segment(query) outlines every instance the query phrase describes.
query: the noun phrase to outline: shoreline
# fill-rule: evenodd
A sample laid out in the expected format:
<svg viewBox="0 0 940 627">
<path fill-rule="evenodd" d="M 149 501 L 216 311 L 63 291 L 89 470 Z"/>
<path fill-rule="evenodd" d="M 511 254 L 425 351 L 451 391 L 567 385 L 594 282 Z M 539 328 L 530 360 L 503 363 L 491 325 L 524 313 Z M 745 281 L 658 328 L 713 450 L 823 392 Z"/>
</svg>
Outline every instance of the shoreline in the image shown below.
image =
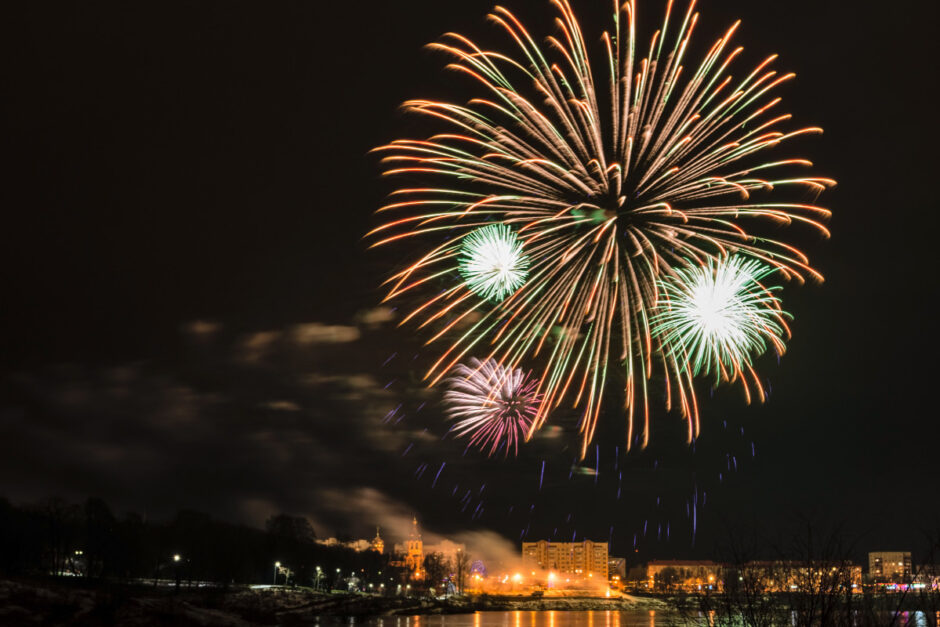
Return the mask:
<svg viewBox="0 0 940 627">
<path fill-rule="evenodd" d="M 466 607 L 468 612 L 481 611 L 602 611 L 625 610 L 668 610 L 668 604 L 658 599 L 625 595 L 620 597 L 547 597 L 505 596 L 482 596 L 476 597 L 469 597 L 454 599 L 453 604 Z"/>
<path fill-rule="evenodd" d="M 133 625 L 143 627 L 170 624 L 197 624 L 205 627 L 283 624 L 313 624 L 320 618 L 365 618 L 391 616 L 470 614 L 476 612 L 529 611 L 578 611 L 669 610 L 668 604 L 661 600 L 642 597 L 532 597 L 483 595 L 442 599 L 423 597 L 390 597 L 344 593 L 325 593 L 303 588 L 270 587 L 190 588 L 183 586 L 178 593 L 170 586 L 158 587 L 134 583 L 43 578 L 33 579 L 0 579 L 0 625 L 26 625 L 79 622 L 84 625 Z"/>
</svg>

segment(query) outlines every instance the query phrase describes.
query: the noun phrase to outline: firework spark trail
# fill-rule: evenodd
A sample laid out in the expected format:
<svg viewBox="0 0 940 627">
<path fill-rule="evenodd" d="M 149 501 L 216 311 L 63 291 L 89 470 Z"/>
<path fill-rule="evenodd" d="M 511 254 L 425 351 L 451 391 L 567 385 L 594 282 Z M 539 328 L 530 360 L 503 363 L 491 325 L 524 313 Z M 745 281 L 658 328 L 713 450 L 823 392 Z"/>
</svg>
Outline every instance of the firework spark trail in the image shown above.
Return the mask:
<svg viewBox="0 0 940 627">
<path fill-rule="evenodd" d="M 449 128 L 427 139 L 399 139 L 379 148 L 386 175 L 427 181 L 398 189 L 378 212 L 392 217 L 368 234 L 376 247 L 424 236 L 438 243 L 418 251 L 412 264 L 389 277 L 387 300 L 423 290 L 436 293 L 416 306 L 401 321 L 439 327 L 427 341 L 448 343 L 424 376 L 433 386 L 473 353 L 513 371 L 526 360 L 538 360 L 541 371 L 537 391 L 543 398 L 526 436 L 531 437 L 552 410 L 564 404 L 581 408 L 582 459 L 594 435 L 610 367 L 624 374 L 628 445 L 648 443 L 650 411 L 648 380 L 655 375 L 666 383 L 666 409 L 677 409 L 686 419 L 689 442 L 699 433 L 699 413 L 691 369 L 682 352 L 669 352 L 650 329 L 662 296 L 659 282 L 685 268 L 733 253 L 745 254 L 777 270 L 783 279 L 822 279 L 800 250 L 768 233 L 770 227 L 802 225 L 827 237 L 828 210 L 811 203 L 770 196 L 774 190 L 803 189 L 815 196 L 835 181 L 800 173 L 813 164 L 804 158 L 761 156 L 800 136 L 822 132 L 818 127 L 789 128 L 791 115 L 778 112 L 777 89 L 795 76 L 773 71 L 774 54 L 737 79 L 730 70 L 741 49 L 730 44 L 739 23 L 732 25 L 697 63 L 685 58 L 698 18 L 692 1 L 676 26 L 669 1 L 662 27 L 653 35 L 648 56 L 639 59 L 635 2 L 613 2 L 613 31 L 586 38 L 568 0 L 554 0 L 559 34 L 542 47 L 510 10 L 497 6 L 489 17 L 516 47 L 517 56 L 483 48 L 454 32 L 430 47 L 450 56 L 449 68 L 467 76 L 482 93 L 465 105 L 418 99 L 406 102 L 404 108 Z M 529 262 L 524 284 L 504 284 L 505 298 L 494 304 L 473 291 L 473 281 L 451 282 L 474 234 L 495 224 L 512 229 Z"/>
<path fill-rule="evenodd" d="M 393 418 L 394 418 L 401 409 L 403 405 L 399 404 L 397 407 L 390 411 L 383 417 L 382 422 L 385 423 L 389 422 Z"/>
<path fill-rule="evenodd" d="M 596 455 L 595 470 L 594 479 L 594 483 L 596 487 L 600 470 L 600 445 L 595 445 Z"/>
<path fill-rule="evenodd" d="M 436 474 L 431 486 L 432 490 L 435 487 L 440 475 L 444 468 L 446 464 L 446 462 L 442 462 L 441 466 Z"/>
</svg>

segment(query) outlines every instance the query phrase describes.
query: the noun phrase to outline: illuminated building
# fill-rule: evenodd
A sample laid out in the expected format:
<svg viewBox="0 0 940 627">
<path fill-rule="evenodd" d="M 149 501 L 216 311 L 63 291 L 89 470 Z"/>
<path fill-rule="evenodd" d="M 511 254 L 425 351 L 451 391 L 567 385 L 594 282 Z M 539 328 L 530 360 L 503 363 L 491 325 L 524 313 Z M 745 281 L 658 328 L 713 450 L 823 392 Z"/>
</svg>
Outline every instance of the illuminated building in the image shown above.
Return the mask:
<svg viewBox="0 0 940 627">
<path fill-rule="evenodd" d="M 372 539 L 371 544 L 371 550 L 372 550 L 380 554 L 384 553 L 384 541 L 381 537 L 379 527 L 376 527 L 376 536 Z"/>
<path fill-rule="evenodd" d="M 460 552 L 466 553 L 466 545 L 443 539 L 436 544 L 425 544 L 419 531 L 417 520 L 415 516 L 409 538 L 404 542 L 394 544 L 394 558 L 390 563 L 391 565 L 408 570 L 410 579 L 415 580 L 425 579 L 425 560 L 428 555 L 435 554 L 440 554 L 442 558 L 453 563 Z M 376 537 L 373 541 L 373 546 L 378 542 L 382 542 L 377 533 Z"/>
<path fill-rule="evenodd" d="M 909 581 L 912 574 L 911 552 L 869 552 L 869 577 L 876 582 L 892 582 Z"/>
<path fill-rule="evenodd" d="M 402 544 L 395 544 L 395 551 L 402 559 L 391 563 L 405 568 L 410 571 L 410 578 L 416 580 L 424 578 L 424 547 L 416 518 L 413 518 L 413 526 L 408 539 Z"/>
<path fill-rule="evenodd" d="M 721 564 L 708 560 L 653 560 L 646 565 L 646 581 L 649 589 L 660 588 L 672 589 L 695 590 L 708 589 L 711 585 L 715 590 L 720 586 Z"/>
<path fill-rule="evenodd" d="M 595 542 L 588 540 L 579 543 L 553 542 L 542 540 L 535 542 L 522 542 L 522 556 L 524 566 L 531 570 L 547 570 L 584 577 L 596 577 L 606 583 L 608 576 L 608 544 L 604 542 Z"/>
<path fill-rule="evenodd" d="M 619 578 L 618 581 L 622 581 L 626 579 L 626 558 L 620 557 L 608 557 L 608 569 L 610 579 Z"/>
<path fill-rule="evenodd" d="M 371 540 L 362 539 L 352 540 L 341 540 L 335 537 L 331 537 L 323 539 L 315 539 L 315 542 L 320 545 L 332 548 L 343 548 L 352 550 L 357 552 L 374 551 L 380 553 L 384 553 L 384 541 L 379 534 L 379 528 L 377 527 L 376 536 Z"/>
<path fill-rule="evenodd" d="M 768 592 L 787 592 L 796 590 L 803 592 L 816 592 L 828 590 L 851 589 L 861 593 L 862 575 L 862 567 L 849 562 L 839 561 L 794 561 L 779 560 L 775 561 L 750 561 L 736 572 L 747 581 L 750 587 Z"/>
<path fill-rule="evenodd" d="M 424 554 L 423 547 L 423 542 L 418 527 L 416 516 L 413 520 L 413 527 L 409 538 L 405 544 L 406 549 L 405 560 L 405 564 L 412 572 L 414 578 L 422 579 L 423 573 Z"/>
<path fill-rule="evenodd" d="M 933 591 L 940 591 L 940 565 L 934 564 L 924 564 L 914 569 L 913 582 L 914 580 L 913 589 L 919 589 L 928 588 Z"/>
</svg>

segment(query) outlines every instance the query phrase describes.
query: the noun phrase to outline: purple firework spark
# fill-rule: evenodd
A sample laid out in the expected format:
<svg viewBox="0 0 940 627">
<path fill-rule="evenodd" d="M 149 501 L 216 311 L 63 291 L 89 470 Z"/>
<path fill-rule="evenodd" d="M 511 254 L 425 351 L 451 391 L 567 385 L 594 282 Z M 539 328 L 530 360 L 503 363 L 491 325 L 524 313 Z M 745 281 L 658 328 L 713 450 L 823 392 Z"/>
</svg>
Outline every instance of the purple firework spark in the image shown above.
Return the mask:
<svg viewBox="0 0 940 627">
<path fill-rule="evenodd" d="M 484 362 L 471 358 L 468 365 L 458 364 L 448 382 L 449 389 L 444 393 L 444 400 L 449 406 L 449 419 L 456 421 L 452 429 L 458 437 L 470 435 L 469 446 L 477 445 L 482 451 L 489 447 L 488 455 L 492 456 L 504 442 L 506 456 L 511 448 L 518 454 L 518 442 L 524 439 L 538 410 L 541 398 L 537 391 L 538 381 L 529 374 L 519 369 L 505 368 L 492 358 Z"/>
</svg>

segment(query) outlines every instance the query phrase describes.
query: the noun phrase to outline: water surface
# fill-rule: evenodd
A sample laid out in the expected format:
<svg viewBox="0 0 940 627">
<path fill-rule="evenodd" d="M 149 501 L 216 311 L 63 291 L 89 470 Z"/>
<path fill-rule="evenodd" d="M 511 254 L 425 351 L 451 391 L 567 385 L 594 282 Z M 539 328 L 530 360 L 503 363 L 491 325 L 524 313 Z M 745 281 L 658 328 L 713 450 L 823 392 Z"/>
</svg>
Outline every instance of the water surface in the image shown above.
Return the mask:
<svg viewBox="0 0 940 627">
<path fill-rule="evenodd" d="M 683 624 L 675 613 L 650 610 L 611 610 L 589 611 L 530 610 L 519 611 L 480 611 L 470 614 L 435 615 L 431 616 L 408 616 L 374 617 L 366 619 L 346 619 L 345 624 L 367 627 L 668 627 Z"/>
</svg>

